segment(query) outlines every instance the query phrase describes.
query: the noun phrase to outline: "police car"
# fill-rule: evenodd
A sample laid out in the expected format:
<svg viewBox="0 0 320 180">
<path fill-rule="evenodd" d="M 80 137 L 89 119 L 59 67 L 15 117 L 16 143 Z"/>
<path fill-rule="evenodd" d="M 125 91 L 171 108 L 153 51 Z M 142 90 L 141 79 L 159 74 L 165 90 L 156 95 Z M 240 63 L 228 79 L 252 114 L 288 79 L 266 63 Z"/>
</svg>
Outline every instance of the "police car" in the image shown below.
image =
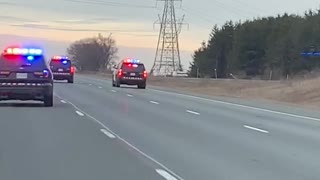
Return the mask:
<svg viewBox="0 0 320 180">
<path fill-rule="evenodd" d="M 43 54 L 43 50 L 38 48 L 18 47 L 8 47 L 1 53 L 0 58 L 0 101 L 9 100 L 20 100 L 24 101 L 29 100 L 43 101 L 45 106 L 53 106 L 53 78 L 52 73 Z"/>
<path fill-rule="evenodd" d="M 125 59 L 121 61 L 118 65 L 114 66 L 115 70 L 113 71 L 112 84 L 115 87 L 120 87 L 121 84 L 132 85 L 136 85 L 140 89 L 146 89 L 147 72 L 143 63 L 140 62 L 140 60 L 132 59 L 128 58 L 130 59 Z"/>
<path fill-rule="evenodd" d="M 53 71 L 53 76 L 54 80 L 67 80 L 69 84 L 74 82 L 74 75 L 75 69 L 71 62 L 67 56 L 53 56 L 50 61 L 50 66 L 52 73 Z"/>
</svg>

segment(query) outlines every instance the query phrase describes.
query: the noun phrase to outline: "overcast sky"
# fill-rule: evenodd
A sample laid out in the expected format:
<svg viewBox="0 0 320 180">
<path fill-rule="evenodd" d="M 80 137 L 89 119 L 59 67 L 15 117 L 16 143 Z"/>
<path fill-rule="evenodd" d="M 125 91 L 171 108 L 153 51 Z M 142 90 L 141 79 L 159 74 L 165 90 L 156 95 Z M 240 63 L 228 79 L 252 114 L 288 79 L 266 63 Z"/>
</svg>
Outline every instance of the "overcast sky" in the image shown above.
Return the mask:
<svg viewBox="0 0 320 180">
<path fill-rule="evenodd" d="M 155 0 L 48 0 L 0 0 L 0 34 L 7 34 L 34 37 L 45 38 L 56 41 L 64 41 L 68 42 L 82 38 L 95 35 L 100 32 L 103 33 L 112 33 L 120 46 L 152 48 L 156 47 L 159 26 L 154 27 L 154 23 L 162 9 L 162 3 Z M 189 24 L 184 26 L 180 37 L 180 49 L 190 52 L 197 48 L 202 41 L 208 39 L 208 35 L 214 24 L 222 25 L 225 21 L 232 19 L 236 21 L 265 16 L 274 16 L 285 12 L 302 14 L 305 10 L 318 8 L 320 4 L 320 0 L 199 0 L 195 1 L 187 0 L 176 3 L 177 10 L 177 17 L 181 17 L 185 13 L 185 22 Z M 189 53 L 182 53 L 183 59 L 190 59 Z"/>
</svg>

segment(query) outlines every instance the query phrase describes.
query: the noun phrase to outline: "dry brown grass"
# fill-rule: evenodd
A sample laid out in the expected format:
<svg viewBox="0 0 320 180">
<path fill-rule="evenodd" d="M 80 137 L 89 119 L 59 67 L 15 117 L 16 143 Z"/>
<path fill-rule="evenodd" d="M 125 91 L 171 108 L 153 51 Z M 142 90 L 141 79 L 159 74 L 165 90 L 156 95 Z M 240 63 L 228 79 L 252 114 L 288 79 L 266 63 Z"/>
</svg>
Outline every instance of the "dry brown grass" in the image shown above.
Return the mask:
<svg viewBox="0 0 320 180">
<path fill-rule="evenodd" d="M 178 78 L 169 78 L 151 77 L 147 80 L 149 85 L 169 88 L 182 91 L 183 92 L 188 92 L 207 95 L 212 96 L 219 96 L 232 97 L 261 100 L 268 100 L 295 104 L 302 105 L 319 108 L 320 106 L 320 77 L 311 79 L 301 80 L 270 81 L 250 80 L 237 80 L 227 79 L 223 80 L 207 79 L 200 79 Z M 110 75 L 104 75 L 102 76 L 110 77 Z"/>
<path fill-rule="evenodd" d="M 312 106 L 320 107 L 320 78 L 317 78 L 305 80 L 274 81 L 245 80 L 225 80 L 203 79 L 198 79 L 160 78 L 149 78 L 149 84 L 156 86 L 166 87 L 176 89 L 183 91 L 204 94 L 204 95 L 221 96 L 244 98 L 257 99 L 270 100 L 289 103 Z"/>
</svg>

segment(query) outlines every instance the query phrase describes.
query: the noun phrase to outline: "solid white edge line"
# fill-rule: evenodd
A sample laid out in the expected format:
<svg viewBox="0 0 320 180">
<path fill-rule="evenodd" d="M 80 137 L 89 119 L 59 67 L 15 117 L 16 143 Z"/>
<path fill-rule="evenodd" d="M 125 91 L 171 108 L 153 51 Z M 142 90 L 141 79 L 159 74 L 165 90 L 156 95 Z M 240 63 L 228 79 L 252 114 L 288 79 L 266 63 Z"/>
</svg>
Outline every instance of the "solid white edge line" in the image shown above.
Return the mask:
<svg viewBox="0 0 320 180">
<path fill-rule="evenodd" d="M 261 129 L 250 126 L 246 125 L 243 126 L 248 129 L 249 129 L 260 132 L 265 133 L 270 133 L 268 131 Z"/>
<path fill-rule="evenodd" d="M 186 110 L 186 112 L 197 115 L 200 115 L 200 113 L 194 111 L 188 110 Z"/>
<path fill-rule="evenodd" d="M 76 113 L 80 116 L 84 116 L 84 113 L 80 112 L 81 111 L 76 111 Z"/>
<path fill-rule="evenodd" d="M 116 138 L 116 136 L 109 132 L 105 129 L 103 129 L 99 130 L 110 138 L 112 139 Z"/>
<path fill-rule="evenodd" d="M 155 104 L 159 104 L 159 102 L 153 101 L 149 101 L 150 103 Z"/>
<path fill-rule="evenodd" d="M 175 173 L 167 167 L 155 159 L 145 153 L 127 141 L 115 133 L 111 130 L 105 125 L 101 122 L 89 114 L 88 113 L 84 113 L 84 114 L 95 122 L 100 125 L 107 130 L 113 134 L 120 140 L 139 153 L 143 156 L 156 164 L 165 170 L 170 173 L 174 176 L 178 178 L 178 180 L 184 180 L 183 178 Z M 82 111 L 81 109 L 76 106 L 76 105 L 69 101 L 66 101 L 76 109 L 80 111 Z M 62 97 L 56 94 L 57 97 L 61 99 L 63 99 Z"/>
<path fill-rule="evenodd" d="M 222 101 L 210 99 L 208 99 L 200 97 L 189 95 L 177 93 L 164 91 L 156 89 L 154 89 L 148 88 L 151 90 L 160 92 L 170 94 L 178 95 L 182 96 L 196 99 L 201 100 L 217 103 L 228 105 L 235 106 L 243 108 L 251 109 L 260 111 L 272 113 L 276 114 L 289 116 L 292 117 L 306 119 L 316 121 L 320 121 L 320 118 L 316 118 L 307 116 L 299 115 L 288 113 L 281 112 L 267 109 L 261 108 L 245 105 L 238 104 L 229 102 Z"/>
<path fill-rule="evenodd" d="M 156 169 L 156 172 L 161 176 L 167 180 L 177 180 L 177 178 L 176 178 L 169 173 L 164 170 L 160 169 Z"/>
</svg>

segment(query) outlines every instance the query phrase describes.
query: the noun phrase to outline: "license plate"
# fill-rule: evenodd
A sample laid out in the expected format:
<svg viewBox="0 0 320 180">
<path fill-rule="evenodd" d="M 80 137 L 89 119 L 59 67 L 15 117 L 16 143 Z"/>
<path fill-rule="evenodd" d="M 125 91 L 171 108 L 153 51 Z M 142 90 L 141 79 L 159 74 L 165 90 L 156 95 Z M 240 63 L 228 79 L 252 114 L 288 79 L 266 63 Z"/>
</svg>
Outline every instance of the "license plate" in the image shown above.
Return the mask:
<svg viewBox="0 0 320 180">
<path fill-rule="evenodd" d="M 17 79 L 27 79 L 27 73 L 17 73 L 16 76 Z"/>
<path fill-rule="evenodd" d="M 130 73 L 130 76 L 135 76 L 137 74 L 134 73 Z"/>
<path fill-rule="evenodd" d="M 59 72 L 63 72 L 63 69 L 58 69 Z"/>
</svg>

